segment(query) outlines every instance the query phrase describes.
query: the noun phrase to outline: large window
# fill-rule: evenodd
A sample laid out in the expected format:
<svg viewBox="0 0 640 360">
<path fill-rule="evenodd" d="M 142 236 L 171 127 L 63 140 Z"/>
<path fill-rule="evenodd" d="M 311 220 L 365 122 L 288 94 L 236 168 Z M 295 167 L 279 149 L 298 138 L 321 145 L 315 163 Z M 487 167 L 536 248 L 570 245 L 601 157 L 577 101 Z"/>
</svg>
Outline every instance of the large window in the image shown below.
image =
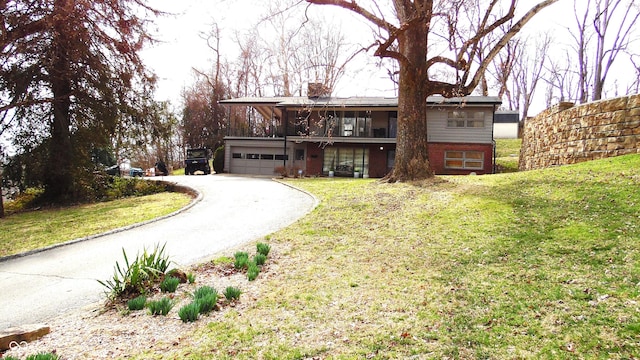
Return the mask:
<svg viewBox="0 0 640 360">
<path fill-rule="evenodd" d="M 369 152 L 367 148 L 330 147 L 324 149 L 323 173 L 327 174 L 330 171 L 334 171 L 335 175 L 340 176 L 352 176 L 356 171 L 362 174 L 368 174 L 369 160 Z"/>
<path fill-rule="evenodd" d="M 476 111 L 456 110 L 448 112 L 447 127 L 452 128 L 483 128 L 485 122 L 484 118 L 485 114 L 481 111 Z"/>
<path fill-rule="evenodd" d="M 484 153 L 476 151 L 445 151 L 445 168 L 450 169 L 478 170 L 483 170 L 484 166 Z"/>
</svg>

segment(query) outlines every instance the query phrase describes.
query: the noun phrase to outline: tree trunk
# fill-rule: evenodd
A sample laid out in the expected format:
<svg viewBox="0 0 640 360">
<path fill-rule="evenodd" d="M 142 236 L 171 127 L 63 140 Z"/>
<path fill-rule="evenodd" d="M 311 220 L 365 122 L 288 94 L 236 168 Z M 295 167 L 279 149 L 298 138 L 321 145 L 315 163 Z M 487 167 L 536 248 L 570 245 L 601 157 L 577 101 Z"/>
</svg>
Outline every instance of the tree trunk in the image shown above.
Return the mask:
<svg viewBox="0 0 640 360">
<path fill-rule="evenodd" d="M 3 174 L 2 176 L 2 172 L 0 169 L 0 218 L 4 218 L 5 216 L 4 205 L 3 201 L 2 184 L 2 180 Z"/>
<path fill-rule="evenodd" d="M 55 31 L 54 36 L 53 51 L 54 59 L 50 73 L 50 81 L 54 99 L 53 106 L 53 121 L 51 125 L 51 138 L 49 160 L 46 167 L 46 173 L 44 178 L 45 192 L 44 197 L 48 200 L 56 202 L 63 202 L 73 199 L 73 180 L 72 173 L 73 155 L 71 141 L 70 122 L 71 94 L 72 88 L 70 78 L 70 60 L 66 45 L 69 32 L 65 28 L 65 18 L 68 13 L 68 0 L 55 0 L 54 11 L 60 15 L 54 26 Z"/>
<path fill-rule="evenodd" d="M 426 98 L 430 95 L 426 86 L 428 78 L 425 59 L 427 46 L 417 45 L 425 42 L 427 29 L 427 25 L 409 27 L 398 37 L 399 51 L 404 57 L 399 63 L 399 79 L 397 141 L 394 170 L 383 179 L 390 182 L 418 180 L 433 177 L 433 172 L 430 167 L 428 156 L 427 136 L 427 107 Z"/>
</svg>

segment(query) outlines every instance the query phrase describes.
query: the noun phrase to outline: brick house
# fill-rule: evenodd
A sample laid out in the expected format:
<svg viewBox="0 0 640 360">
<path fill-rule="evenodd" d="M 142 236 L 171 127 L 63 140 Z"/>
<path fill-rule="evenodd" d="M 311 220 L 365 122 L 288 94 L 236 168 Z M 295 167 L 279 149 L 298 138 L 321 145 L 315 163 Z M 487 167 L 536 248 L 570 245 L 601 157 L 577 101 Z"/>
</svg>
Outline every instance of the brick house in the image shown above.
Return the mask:
<svg viewBox="0 0 640 360">
<path fill-rule="evenodd" d="M 273 175 L 277 167 L 303 171 L 307 175 L 317 175 L 354 176 L 378 178 L 386 175 L 394 167 L 397 125 L 397 98 L 369 97 L 338 98 L 332 97 L 261 97 L 257 98 L 239 98 L 220 101 L 223 105 L 231 107 L 241 106 L 252 108 L 255 116 L 249 120 L 249 124 L 233 125 L 230 119 L 225 143 L 225 173 Z M 429 158 L 435 174 L 484 174 L 493 172 L 494 164 L 493 126 L 495 112 L 501 101 L 496 97 L 469 96 L 462 98 L 446 98 L 436 96 L 428 98 L 428 111 L 425 118 L 428 123 Z"/>
</svg>

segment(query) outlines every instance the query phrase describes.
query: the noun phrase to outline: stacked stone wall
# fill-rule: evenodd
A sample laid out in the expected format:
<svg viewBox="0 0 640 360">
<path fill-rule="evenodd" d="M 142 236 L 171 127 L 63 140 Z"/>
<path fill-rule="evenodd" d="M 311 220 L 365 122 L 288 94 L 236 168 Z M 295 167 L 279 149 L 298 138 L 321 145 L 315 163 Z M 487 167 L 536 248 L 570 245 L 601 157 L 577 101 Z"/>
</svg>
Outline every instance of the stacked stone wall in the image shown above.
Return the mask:
<svg viewBox="0 0 640 360">
<path fill-rule="evenodd" d="M 572 103 L 561 103 L 546 110 L 535 117 L 527 120 L 524 126 L 523 139 L 519 162 L 519 170 L 530 170 L 634 153 L 640 153 L 640 94 L 626 97 L 594 102 L 577 106 Z"/>
</svg>

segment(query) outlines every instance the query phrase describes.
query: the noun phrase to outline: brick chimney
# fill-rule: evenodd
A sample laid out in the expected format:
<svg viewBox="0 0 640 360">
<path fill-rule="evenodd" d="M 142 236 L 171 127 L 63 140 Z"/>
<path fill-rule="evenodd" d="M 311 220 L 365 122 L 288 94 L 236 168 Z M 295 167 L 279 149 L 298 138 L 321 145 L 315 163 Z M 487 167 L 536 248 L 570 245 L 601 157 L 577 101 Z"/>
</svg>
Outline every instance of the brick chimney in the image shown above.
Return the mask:
<svg viewBox="0 0 640 360">
<path fill-rule="evenodd" d="M 308 82 L 308 92 L 307 94 L 308 98 L 330 97 L 330 89 L 323 84 L 321 83 L 314 83 L 310 82 L 309 84 Z"/>
</svg>

